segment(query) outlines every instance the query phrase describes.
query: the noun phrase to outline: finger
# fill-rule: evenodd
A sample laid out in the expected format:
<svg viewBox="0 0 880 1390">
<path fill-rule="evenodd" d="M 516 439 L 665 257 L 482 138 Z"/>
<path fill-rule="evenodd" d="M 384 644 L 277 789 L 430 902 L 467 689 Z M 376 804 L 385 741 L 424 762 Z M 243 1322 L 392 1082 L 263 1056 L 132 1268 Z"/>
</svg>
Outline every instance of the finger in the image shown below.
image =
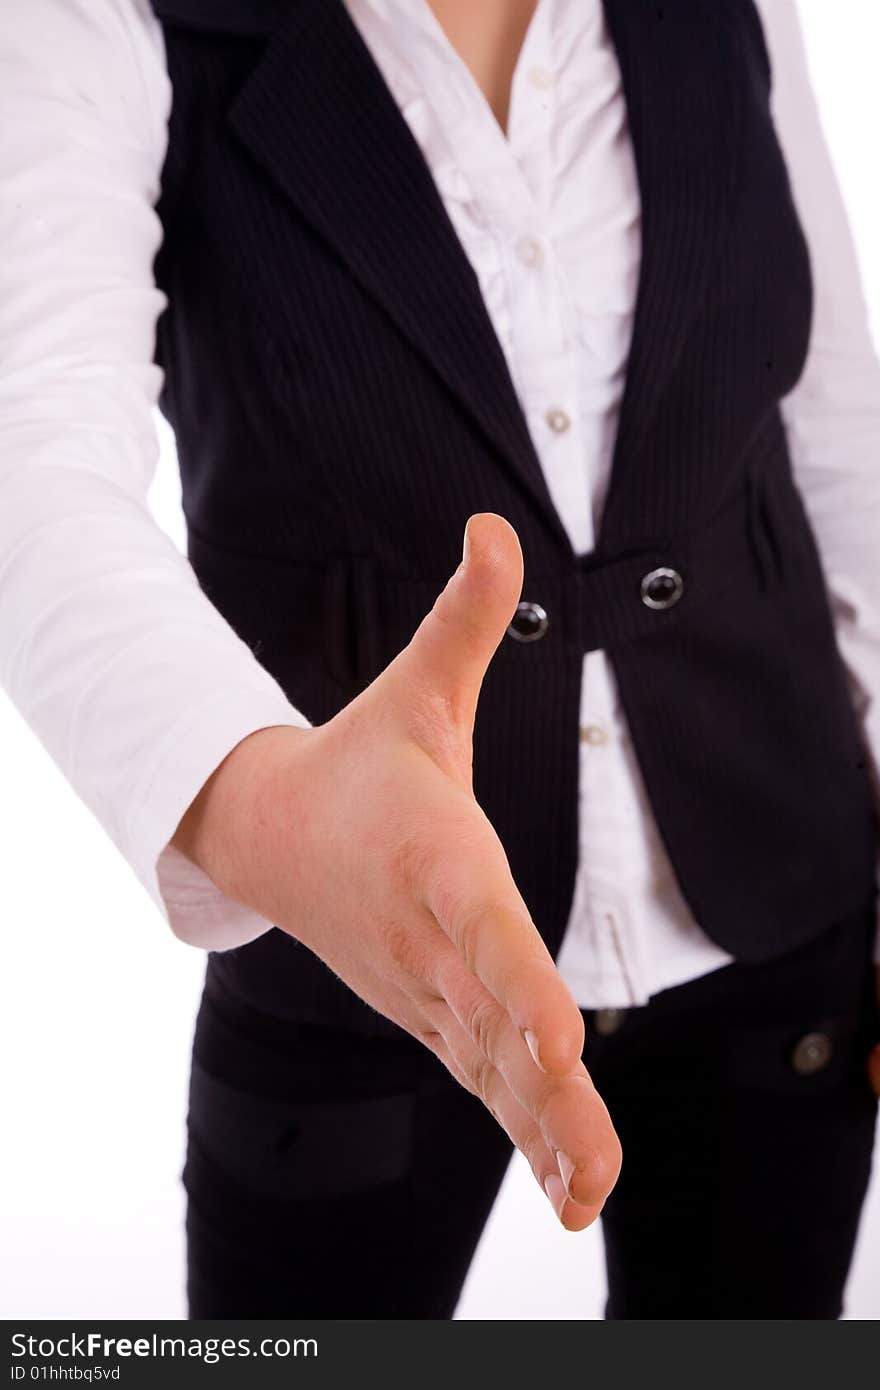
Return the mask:
<svg viewBox="0 0 880 1390">
<path fill-rule="evenodd" d="M 571 1072 L 580 1060 L 585 1038 L 583 1017 L 567 985 L 563 981 L 514 883 L 504 851 L 490 822 L 481 813 L 437 836 L 438 850 L 425 856 L 414 891 L 456 948 L 466 965 L 503 1007 L 526 1042 L 540 1068 L 554 1075 Z"/>
<path fill-rule="evenodd" d="M 616 1181 L 621 1165 L 620 1144 L 606 1107 L 580 1059 L 571 1073 L 563 1077 L 547 1074 L 537 1067 L 525 1042 L 504 1009 L 468 967 L 427 910 L 422 919 L 412 918 L 401 931 L 386 931 L 384 944 L 393 958 L 395 983 L 410 996 L 412 1003 L 429 1022 L 428 1028 L 449 1028 L 449 1014 L 468 1037 L 475 1067 L 488 1061 L 501 1076 L 518 1104 L 528 1113 L 558 1165 L 571 1197 L 586 1204 L 604 1200 Z"/>
<path fill-rule="evenodd" d="M 495 1068 L 445 1003 L 435 996 L 416 999 L 401 985 L 385 981 L 383 1007 L 385 1013 L 437 1056 L 458 1083 L 481 1100 L 526 1159 L 535 1177 L 565 1228 L 572 1231 L 584 1229 L 596 1219 L 616 1178 L 616 1173 L 580 1187 L 572 1183 L 565 1159 L 552 1151 L 535 1119 L 519 1104 L 502 1074 Z"/>
<path fill-rule="evenodd" d="M 546 1074 L 536 1066 L 525 1042 L 502 1006 L 463 964 L 454 950 L 434 953 L 432 987 L 438 1002 L 423 1001 L 424 1011 L 443 1032 L 445 1010 L 449 1010 L 473 1047 L 495 1069 L 554 1157 L 570 1197 L 587 1204 L 604 1201 L 618 1177 L 622 1158 L 619 1140 L 606 1107 L 581 1061 L 567 1077 Z"/>
<path fill-rule="evenodd" d="M 572 1199 L 566 1188 L 555 1157 L 532 1118 L 517 1101 L 500 1072 L 492 1065 L 451 1012 L 447 1011 L 445 1016 L 435 1016 L 431 1020 L 446 1047 L 436 1046 L 437 1054 L 462 1084 L 480 1099 L 527 1161 L 536 1180 L 565 1228 L 572 1231 L 585 1229 L 597 1219 L 607 1194 L 590 1204 L 581 1204 Z"/>
</svg>

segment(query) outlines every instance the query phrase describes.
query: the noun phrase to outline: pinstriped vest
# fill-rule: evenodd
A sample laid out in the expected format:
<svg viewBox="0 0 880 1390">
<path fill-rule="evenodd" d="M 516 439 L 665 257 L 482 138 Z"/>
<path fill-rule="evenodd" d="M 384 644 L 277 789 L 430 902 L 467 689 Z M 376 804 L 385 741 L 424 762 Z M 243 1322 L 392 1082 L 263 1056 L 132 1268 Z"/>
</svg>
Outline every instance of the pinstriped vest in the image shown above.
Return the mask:
<svg viewBox="0 0 880 1390">
<path fill-rule="evenodd" d="M 797 946 L 870 897 L 878 836 L 866 760 L 835 639 L 819 555 L 793 476 L 778 402 L 799 380 L 809 343 L 812 297 L 809 257 L 769 111 L 770 65 L 753 0 L 603 0 L 623 82 L 642 202 L 642 257 L 627 375 L 602 522 L 594 551 L 578 557 L 556 512 L 476 280 L 414 138 L 340 0 L 153 0 L 164 29 L 174 99 L 159 210 L 165 234 L 155 273 L 170 302 L 158 326 L 157 359 L 166 371 L 162 405 L 177 434 L 190 558 L 204 590 L 313 724 L 328 720 L 378 674 L 407 641 L 458 563 L 464 522 L 473 511 L 499 511 L 519 532 L 525 563 L 521 633 L 534 603 L 547 612 L 546 630 L 531 642 L 505 636 L 485 676 L 474 734 L 474 792 L 504 844 L 518 887 L 551 951 L 557 953 L 571 906 L 578 850 L 579 691 L 584 651 L 607 649 L 659 829 L 688 903 L 706 933 L 740 960 L 763 961 Z M 250 945 L 210 956 L 209 971 L 240 1000 L 281 1016 L 395 1033 L 305 948 L 275 928 Z M 676 603 L 651 575 L 661 568 L 681 578 Z"/>
</svg>

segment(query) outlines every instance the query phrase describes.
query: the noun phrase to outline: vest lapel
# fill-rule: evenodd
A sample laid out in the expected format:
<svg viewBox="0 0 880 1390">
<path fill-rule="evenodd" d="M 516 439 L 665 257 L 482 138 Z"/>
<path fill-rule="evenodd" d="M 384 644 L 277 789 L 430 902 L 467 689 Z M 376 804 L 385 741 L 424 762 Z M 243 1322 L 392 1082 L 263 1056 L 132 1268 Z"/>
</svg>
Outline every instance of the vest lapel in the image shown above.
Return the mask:
<svg viewBox="0 0 880 1390">
<path fill-rule="evenodd" d="M 661 6 L 653 0 L 603 0 L 607 24 L 617 52 L 640 191 L 642 223 L 642 256 L 627 372 L 597 549 L 616 549 L 652 522 L 647 494 L 653 486 L 650 429 L 653 413 L 677 365 L 692 317 L 701 309 L 730 219 L 740 157 L 739 123 L 742 79 L 731 0 L 672 0 Z"/>
<path fill-rule="evenodd" d="M 378 68 L 340 0 L 295 0 L 230 109 L 229 121 L 240 140 L 437 373 L 518 478 L 564 545 L 570 544 L 550 494 L 475 275 L 447 215 L 425 160 Z"/>
<path fill-rule="evenodd" d="M 471 269 L 420 150 L 341 0 L 289 0 L 257 64 L 234 101 L 227 117 L 238 138 L 436 372 L 521 482 L 565 548 L 571 544 L 550 495 L 500 347 Z M 642 500 L 651 466 L 649 424 L 684 346 L 690 321 L 704 301 L 737 183 L 740 86 L 731 0 L 603 0 L 605 16 L 619 61 L 641 198 L 642 258 L 628 366 L 598 549 L 620 548 L 638 526 L 651 525 Z"/>
</svg>

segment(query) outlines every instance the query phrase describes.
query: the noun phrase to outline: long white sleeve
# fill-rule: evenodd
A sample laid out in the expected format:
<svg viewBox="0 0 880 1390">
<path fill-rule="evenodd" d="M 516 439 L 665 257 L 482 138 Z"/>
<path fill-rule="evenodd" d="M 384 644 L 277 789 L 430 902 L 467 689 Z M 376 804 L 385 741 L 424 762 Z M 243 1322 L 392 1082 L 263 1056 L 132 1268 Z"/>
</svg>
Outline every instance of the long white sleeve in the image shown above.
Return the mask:
<svg viewBox="0 0 880 1390">
<path fill-rule="evenodd" d="M 26 0 L 0 32 L 0 534 L 0 680 L 24 718 L 122 853 L 176 935 L 192 944 L 221 949 L 255 938 L 272 924 L 223 896 L 210 880 L 168 843 L 190 801 L 225 756 L 244 736 L 266 725 L 310 726 L 198 587 L 194 572 L 149 514 L 146 495 L 159 455 L 153 412 L 162 380 L 153 358 L 156 319 L 164 304 L 151 270 L 162 232 L 154 206 L 165 149 L 170 93 L 160 29 L 145 0 Z"/>
<path fill-rule="evenodd" d="M 773 112 L 797 207 L 808 242 L 814 282 L 814 313 L 809 356 L 801 379 L 782 404 L 794 469 L 816 536 L 830 592 L 839 646 L 848 671 L 854 702 L 860 716 L 880 802 L 880 432 L 880 363 L 872 341 L 867 305 L 845 206 L 821 124 L 794 0 L 761 0 L 759 6 L 773 70 Z M 880 964 L 880 927 L 874 957 Z"/>
</svg>

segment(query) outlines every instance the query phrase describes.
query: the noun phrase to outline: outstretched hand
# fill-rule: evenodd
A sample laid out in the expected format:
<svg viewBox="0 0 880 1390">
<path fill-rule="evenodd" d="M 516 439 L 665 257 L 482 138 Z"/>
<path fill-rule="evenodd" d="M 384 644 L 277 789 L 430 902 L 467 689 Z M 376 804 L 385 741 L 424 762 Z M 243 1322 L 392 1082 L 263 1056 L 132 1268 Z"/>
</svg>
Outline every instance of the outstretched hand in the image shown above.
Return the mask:
<svg viewBox="0 0 880 1390">
<path fill-rule="evenodd" d="M 482 679 L 516 609 L 522 589 L 523 561 L 516 531 L 495 513 L 477 513 L 467 523 L 467 560 L 455 571 L 409 642 L 371 684 L 329 721 L 312 729 L 268 728 L 245 738 L 216 772 L 178 841 L 228 895 L 254 908 L 312 950 L 365 1001 L 428 1047 L 460 1083 L 480 1099 L 524 1155 L 566 1229 L 580 1230 L 594 1222 L 619 1174 L 622 1150 L 607 1110 L 583 1063 L 584 1021 L 520 895 L 499 837 L 473 795 L 472 736 Z"/>
</svg>

